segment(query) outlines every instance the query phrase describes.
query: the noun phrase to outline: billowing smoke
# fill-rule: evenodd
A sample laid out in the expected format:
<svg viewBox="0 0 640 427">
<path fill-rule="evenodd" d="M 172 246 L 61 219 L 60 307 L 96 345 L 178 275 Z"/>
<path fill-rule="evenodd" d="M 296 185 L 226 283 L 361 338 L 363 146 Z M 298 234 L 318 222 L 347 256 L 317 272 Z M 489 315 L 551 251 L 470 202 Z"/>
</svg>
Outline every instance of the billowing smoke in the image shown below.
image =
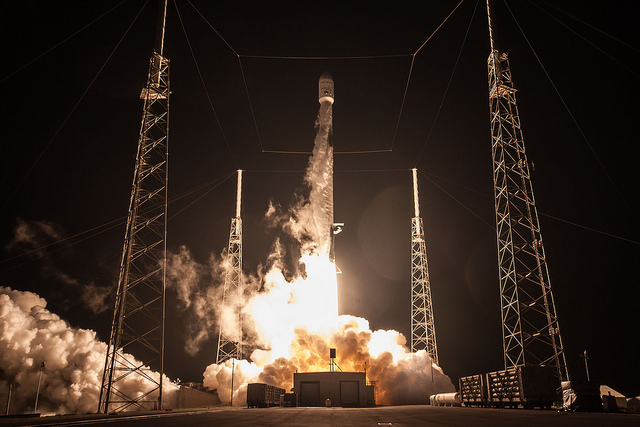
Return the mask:
<svg viewBox="0 0 640 427">
<path fill-rule="evenodd" d="M 338 348 L 336 363 L 345 371 L 366 371 L 368 380 L 377 382 L 377 404 L 406 404 L 427 403 L 429 394 L 456 390 L 450 380 L 438 366 L 434 365 L 424 350 L 412 354 L 407 350 L 405 337 L 393 330 L 371 331 L 367 320 L 352 316 L 337 316 L 337 285 L 335 265 L 330 256 L 333 213 L 333 148 L 329 142 L 331 127 L 331 104 L 326 102 L 321 105 L 317 123 L 317 136 L 305 178 L 309 190 L 307 196 L 298 195 L 294 204 L 285 214 L 281 208 L 270 205 L 266 217 L 269 224 L 280 226 L 283 232 L 298 241 L 301 254 L 299 262 L 303 267 L 296 275 L 285 274 L 284 250 L 277 240 L 261 280 L 262 286 L 260 292 L 245 292 L 242 315 L 245 338 L 254 348 L 249 361 L 228 360 L 222 364 L 211 364 L 204 373 L 204 386 L 217 389 L 222 402 L 230 402 L 232 393 L 234 405 L 246 404 L 246 384 L 250 382 L 263 382 L 289 390 L 292 385 L 294 372 L 328 371 L 329 365 L 329 348 Z"/>
<path fill-rule="evenodd" d="M 294 335 L 287 352 L 265 364 L 265 352 L 255 351 L 252 356 L 253 362 L 228 360 L 222 365 L 212 364 L 204 372 L 204 385 L 217 390 L 222 401 L 230 402 L 232 371 L 234 371 L 234 404 L 242 405 L 246 403 L 246 382 L 263 382 L 290 390 L 294 372 L 328 371 L 330 348 L 338 348 L 336 362 L 343 371 L 366 371 L 368 380 L 377 383 L 377 403 L 385 405 L 426 403 L 430 394 L 455 391 L 455 387 L 439 367 L 433 364 L 424 350 L 413 353 L 407 352 L 405 338 L 398 332 L 391 330 L 371 331 L 365 319 L 344 315 L 337 318 L 333 324 L 320 326 L 316 333 L 302 327 L 293 328 L 284 324 L 279 325 Z"/>
<path fill-rule="evenodd" d="M 224 280 L 230 266 L 230 262 L 226 252 L 219 256 L 211 255 L 208 265 L 199 264 L 193 257 L 189 249 L 185 246 L 181 246 L 177 252 L 168 254 L 167 271 L 167 286 L 176 292 L 178 303 L 178 307 L 185 315 L 184 335 L 186 352 L 193 356 L 199 352 L 203 343 L 217 336 L 222 325 L 224 334 L 230 337 L 239 336 L 238 326 L 235 320 L 234 308 L 240 305 L 239 296 L 233 294 L 227 295 L 223 302 Z M 244 275 L 244 286 L 248 293 L 255 293 L 260 283 L 252 275 Z"/>
<path fill-rule="evenodd" d="M 221 289 L 215 278 L 224 277 L 224 273 L 216 259 L 212 256 L 211 269 L 196 262 L 193 258 L 188 248 L 181 246 L 178 252 L 168 255 L 167 272 L 167 285 L 176 291 L 179 307 L 188 314 L 185 337 L 186 343 L 185 350 L 191 355 L 195 355 L 199 350 L 202 343 L 210 338 L 217 330 L 216 314 L 219 310 L 215 303 L 222 299 Z"/>
<path fill-rule="evenodd" d="M 68 274 L 60 264 L 62 256 L 55 257 L 53 253 L 61 248 L 60 244 L 65 241 L 68 237 L 61 226 L 49 221 L 26 221 L 18 218 L 14 233 L 13 239 L 5 245 L 5 249 L 19 257 L 38 260 L 38 269 L 43 279 L 54 281 L 62 292 L 65 305 L 74 305 L 79 308 L 88 309 L 95 314 L 99 314 L 111 308 L 109 303 L 114 290 L 112 285 L 102 286 L 91 281 L 85 282 Z M 72 251 L 68 247 L 64 251 Z"/>
<path fill-rule="evenodd" d="M 75 413 L 97 412 L 98 402 L 107 345 L 97 340 L 95 331 L 73 328 L 55 314 L 46 309 L 46 300 L 33 293 L 14 290 L 7 287 L 0 287 L 0 395 L 7 396 L 12 383 L 10 414 L 34 411 L 39 376 L 41 381 L 38 402 L 38 412 Z M 150 383 L 138 376 L 131 376 L 118 384 L 128 394 L 143 393 L 151 388 Z M 165 406 L 176 408 L 178 387 L 165 378 Z"/>
</svg>

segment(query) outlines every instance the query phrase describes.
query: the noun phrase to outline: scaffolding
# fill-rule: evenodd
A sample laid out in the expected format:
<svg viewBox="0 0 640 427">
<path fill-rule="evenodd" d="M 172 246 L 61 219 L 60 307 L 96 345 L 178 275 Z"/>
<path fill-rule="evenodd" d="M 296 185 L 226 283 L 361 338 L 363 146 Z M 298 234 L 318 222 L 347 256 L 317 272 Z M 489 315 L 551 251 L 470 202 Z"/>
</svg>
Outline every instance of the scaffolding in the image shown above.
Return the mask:
<svg viewBox="0 0 640 427">
<path fill-rule="evenodd" d="M 487 0 L 491 53 L 488 59 L 488 72 L 495 206 L 503 338 L 504 360 L 505 368 L 530 365 L 553 366 L 559 380 L 568 380 L 568 372 L 550 283 L 542 237 L 534 196 L 528 160 L 527 160 L 513 82 L 507 53 L 500 53 L 494 44 L 490 2 Z"/>
<path fill-rule="evenodd" d="M 411 244 L 412 251 L 411 262 L 411 351 L 415 352 L 425 349 L 433 364 L 439 365 L 435 332 L 430 285 L 423 226 L 423 222 L 419 212 L 419 206 L 417 180 L 417 170 L 413 168 L 414 209 L 415 215 L 412 219 Z"/>
<path fill-rule="evenodd" d="M 242 230 L 241 205 L 242 171 L 238 169 L 236 216 L 232 218 L 227 255 L 229 265 L 227 266 L 224 285 L 224 291 L 222 305 L 223 309 L 232 309 L 234 321 L 234 325 L 226 325 L 220 324 L 216 362 L 220 364 L 230 359 L 242 360 L 243 356 L 242 331 L 242 316 L 241 311 L 242 307 L 243 287 L 242 262 Z"/>
</svg>

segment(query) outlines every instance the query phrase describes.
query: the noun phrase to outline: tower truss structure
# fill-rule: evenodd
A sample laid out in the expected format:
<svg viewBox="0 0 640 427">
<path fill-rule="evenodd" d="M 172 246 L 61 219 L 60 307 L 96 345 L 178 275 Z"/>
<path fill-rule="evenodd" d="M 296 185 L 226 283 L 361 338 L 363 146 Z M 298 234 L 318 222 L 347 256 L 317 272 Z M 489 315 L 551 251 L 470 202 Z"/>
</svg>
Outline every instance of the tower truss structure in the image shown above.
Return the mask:
<svg viewBox="0 0 640 427">
<path fill-rule="evenodd" d="M 153 409 L 162 407 L 162 388 L 164 361 L 164 326 L 165 312 L 167 192 L 169 99 L 169 60 L 155 51 L 151 58 L 147 83 L 141 94 L 144 104 L 130 203 L 110 338 L 104 367 L 99 406 L 99 412 L 116 412 L 134 409 Z M 141 394 L 129 395 L 124 383 L 136 380 L 146 384 L 146 391 Z"/>
<path fill-rule="evenodd" d="M 411 329 L 411 352 L 425 350 L 434 364 L 439 365 L 431 295 L 430 283 L 422 218 L 419 213 L 419 206 L 417 180 L 417 170 L 413 168 L 414 209 L 415 215 L 412 219 L 411 246 Z"/>
<path fill-rule="evenodd" d="M 241 203 L 242 171 L 238 169 L 236 216 L 232 218 L 230 232 L 227 255 L 229 264 L 225 276 L 223 300 L 222 305 L 224 310 L 229 309 L 233 311 L 234 325 L 220 325 L 216 362 L 220 364 L 229 359 L 239 360 L 243 358 L 242 321 L 242 313 L 241 315 L 243 292 L 242 257 L 242 232 Z"/>
<path fill-rule="evenodd" d="M 516 91 L 514 87 L 507 53 L 499 52 L 494 46 L 490 4 L 487 0 L 491 49 L 488 59 L 488 73 L 495 207 L 503 339 L 504 361 L 505 368 L 528 365 L 549 366 L 555 367 L 559 380 L 568 380 L 568 373 L 549 276 L 539 221 L 516 101 Z"/>
</svg>

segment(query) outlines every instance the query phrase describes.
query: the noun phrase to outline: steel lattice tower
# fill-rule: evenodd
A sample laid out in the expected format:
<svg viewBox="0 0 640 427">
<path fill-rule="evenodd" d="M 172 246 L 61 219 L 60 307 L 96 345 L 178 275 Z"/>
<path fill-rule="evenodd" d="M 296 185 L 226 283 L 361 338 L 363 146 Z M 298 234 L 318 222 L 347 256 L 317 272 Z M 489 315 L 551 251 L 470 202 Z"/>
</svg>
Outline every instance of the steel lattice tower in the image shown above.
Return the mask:
<svg viewBox="0 0 640 427">
<path fill-rule="evenodd" d="M 132 188 L 111 331 L 103 373 L 98 412 L 117 412 L 129 409 L 162 409 L 162 389 L 164 362 L 164 323 L 165 315 L 167 188 L 169 99 L 169 60 L 162 56 L 162 39 L 151 57 L 147 83 L 141 94 L 144 103 L 137 155 Z M 148 384 L 143 394 L 129 395 L 124 382 L 132 380 Z M 162 37 L 164 33 L 164 21 L 166 14 L 166 1 L 161 11 Z"/>
<path fill-rule="evenodd" d="M 419 206 L 417 180 L 417 170 L 413 169 L 414 208 L 415 216 L 412 220 L 411 244 L 412 248 L 411 263 L 412 267 L 411 282 L 412 295 L 411 300 L 411 352 L 425 350 L 435 364 L 439 365 L 435 332 L 430 285 L 423 226 L 423 222 L 419 212 Z"/>
<path fill-rule="evenodd" d="M 223 299 L 222 306 L 230 305 L 233 311 L 236 321 L 234 325 L 220 325 L 216 363 L 219 364 L 229 359 L 233 358 L 239 360 L 243 358 L 242 339 L 242 318 L 241 314 L 243 291 L 242 258 L 242 234 L 241 203 L 242 171 L 238 169 L 237 194 L 236 215 L 231 222 L 230 234 L 227 254 L 229 265 L 226 272 L 225 278 Z"/>
<path fill-rule="evenodd" d="M 501 53 L 494 46 L 494 41 L 489 0 L 487 0 L 491 53 L 488 59 L 488 74 L 491 126 L 494 189 L 502 319 L 504 359 L 505 368 L 528 365 L 555 366 L 559 380 L 568 380 L 568 372 L 551 288 L 542 238 L 518 112 L 514 87 L 507 53 Z"/>
</svg>

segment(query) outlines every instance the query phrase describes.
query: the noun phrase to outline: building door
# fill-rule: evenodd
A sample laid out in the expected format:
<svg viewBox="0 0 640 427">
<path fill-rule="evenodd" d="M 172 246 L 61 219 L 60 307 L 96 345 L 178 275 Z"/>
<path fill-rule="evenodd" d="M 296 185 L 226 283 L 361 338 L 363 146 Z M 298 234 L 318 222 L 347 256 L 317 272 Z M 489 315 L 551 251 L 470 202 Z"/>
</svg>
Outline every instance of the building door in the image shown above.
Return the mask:
<svg viewBox="0 0 640 427">
<path fill-rule="evenodd" d="M 300 396 L 299 398 L 300 406 L 320 406 L 319 381 L 304 381 L 300 383 Z"/>
<path fill-rule="evenodd" d="M 359 406 L 359 381 L 340 381 L 340 392 L 341 404 L 343 407 L 348 406 Z"/>
</svg>

